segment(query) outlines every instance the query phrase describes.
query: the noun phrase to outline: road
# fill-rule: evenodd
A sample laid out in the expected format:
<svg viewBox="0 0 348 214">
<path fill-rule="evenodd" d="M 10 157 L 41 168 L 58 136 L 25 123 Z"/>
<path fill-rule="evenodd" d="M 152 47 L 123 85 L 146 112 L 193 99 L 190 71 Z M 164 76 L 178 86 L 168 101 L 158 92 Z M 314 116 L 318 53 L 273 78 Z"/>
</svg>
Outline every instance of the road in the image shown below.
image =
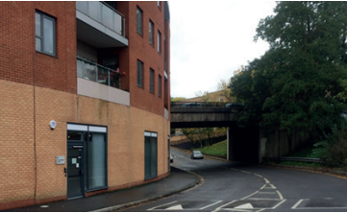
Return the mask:
<svg viewBox="0 0 348 214">
<path fill-rule="evenodd" d="M 201 177 L 202 181 L 199 185 L 183 192 L 180 194 L 165 198 L 154 202 L 123 210 L 125 212 L 143 212 L 147 211 L 156 212 L 168 212 L 172 211 L 179 212 L 218 212 L 241 211 L 255 212 L 257 211 L 274 212 L 347 212 L 347 180 L 343 178 L 322 174 L 309 172 L 258 166 L 204 159 L 202 160 L 191 160 L 188 154 L 175 150 L 171 150 L 174 157 L 174 161 L 173 166 L 196 174 Z"/>
</svg>

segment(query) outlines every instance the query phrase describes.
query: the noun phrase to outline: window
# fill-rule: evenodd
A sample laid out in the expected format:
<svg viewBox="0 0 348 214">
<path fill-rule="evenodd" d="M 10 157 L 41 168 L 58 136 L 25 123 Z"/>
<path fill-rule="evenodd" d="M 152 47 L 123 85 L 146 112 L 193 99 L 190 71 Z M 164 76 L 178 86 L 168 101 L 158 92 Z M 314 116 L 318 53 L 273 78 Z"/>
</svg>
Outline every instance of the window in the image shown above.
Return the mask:
<svg viewBox="0 0 348 214">
<path fill-rule="evenodd" d="M 142 25 L 143 18 L 143 14 L 142 10 L 138 7 L 137 8 L 137 32 L 141 35 L 142 35 L 142 31 L 143 25 L 142 27 L 143 23 Z"/>
<path fill-rule="evenodd" d="M 107 187 L 107 172 L 106 174 L 107 169 L 106 165 L 107 161 L 106 154 L 107 154 L 106 145 L 106 133 L 93 133 L 89 132 L 89 138 L 87 142 L 87 179 L 87 190 L 93 190 L 98 188 Z"/>
<path fill-rule="evenodd" d="M 150 68 L 150 92 L 153 93 L 154 93 L 154 70 Z"/>
<path fill-rule="evenodd" d="M 142 62 L 138 60 L 137 63 L 137 84 L 138 86 L 143 88 L 143 64 Z"/>
<path fill-rule="evenodd" d="M 157 45 L 158 53 L 161 53 L 161 34 L 159 30 L 158 32 L 158 39 L 157 37 L 158 42 L 157 40 Z"/>
<path fill-rule="evenodd" d="M 161 11 L 161 2 L 159 1 L 157 1 L 157 5 Z"/>
<path fill-rule="evenodd" d="M 153 132 L 149 132 L 145 131 L 144 135 L 145 139 L 144 154 L 145 170 L 145 179 L 150 179 L 156 177 L 157 177 L 157 133 Z"/>
<path fill-rule="evenodd" d="M 161 97 L 161 85 L 162 79 L 161 81 L 162 78 L 159 74 L 158 79 L 158 96 Z"/>
<path fill-rule="evenodd" d="M 55 28 L 56 22 L 55 18 L 49 16 L 45 14 L 38 11 L 36 11 L 35 14 L 35 21 L 36 43 L 36 51 L 46 54 L 54 56 L 56 56 L 56 50 L 55 33 L 56 35 Z"/>
<path fill-rule="evenodd" d="M 152 21 L 150 19 L 149 24 L 149 41 L 151 45 L 154 45 L 154 25 Z"/>
</svg>

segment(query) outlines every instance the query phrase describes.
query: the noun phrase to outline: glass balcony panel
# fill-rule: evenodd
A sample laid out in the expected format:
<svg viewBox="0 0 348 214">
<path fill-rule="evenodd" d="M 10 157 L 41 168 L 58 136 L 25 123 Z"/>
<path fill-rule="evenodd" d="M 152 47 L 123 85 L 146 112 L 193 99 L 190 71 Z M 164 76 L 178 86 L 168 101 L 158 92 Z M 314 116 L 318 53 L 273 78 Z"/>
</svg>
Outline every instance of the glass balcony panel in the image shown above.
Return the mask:
<svg viewBox="0 0 348 214">
<path fill-rule="evenodd" d="M 114 28 L 115 32 L 121 35 L 122 35 L 122 16 L 116 13 L 115 12 L 113 17 L 114 23 Z"/>
<path fill-rule="evenodd" d="M 88 13 L 88 2 L 84 1 L 78 1 L 77 0 L 76 5 L 77 10 L 78 10 L 83 13 L 86 14 Z"/>
<path fill-rule="evenodd" d="M 84 66 L 84 70 L 83 75 L 85 79 L 93 81 L 96 81 L 96 66 L 92 64 L 88 63 L 85 63 Z"/>
<path fill-rule="evenodd" d="M 97 82 L 103 84 L 108 85 L 108 69 L 106 69 L 102 67 L 98 66 L 98 78 Z"/>
<path fill-rule="evenodd" d="M 120 88 L 120 74 L 117 73 L 113 71 L 111 72 L 110 73 L 110 85 L 111 87 Z"/>
<path fill-rule="evenodd" d="M 83 65 L 84 67 L 84 62 L 80 60 L 77 60 L 77 77 L 84 78 L 83 71 L 84 71 L 83 67 L 84 69 Z"/>
<path fill-rule="evenodd" d="M 104 25 L 109 28 L 113 30 L 114 30 L 113 20 L 113 16 L 114 12 L 109 8 L 106 6 L 102 5 L 102 11 L 103 21 L 103 25 Z"/>
<path fill-rule="evenodd" d="M 93 1 L 88 2 L 89 5 L 88 10 L 89 11 L 88 14 L 90 17 L 99 22 L 102 23 L 101 16 L 101 3 Z"/>
<path fill-rule="evenodd" d="M 111 9 L 107 6 L 100 2 L 96 1 L 77 1 L 76 4 L 76 9 L 81 12 L 98 22 L 106 27 L 120 35 L 124 36 L 123 34 L 124 28 L 123 24 L 124 16 L 121 14 Z"/>
</svg>

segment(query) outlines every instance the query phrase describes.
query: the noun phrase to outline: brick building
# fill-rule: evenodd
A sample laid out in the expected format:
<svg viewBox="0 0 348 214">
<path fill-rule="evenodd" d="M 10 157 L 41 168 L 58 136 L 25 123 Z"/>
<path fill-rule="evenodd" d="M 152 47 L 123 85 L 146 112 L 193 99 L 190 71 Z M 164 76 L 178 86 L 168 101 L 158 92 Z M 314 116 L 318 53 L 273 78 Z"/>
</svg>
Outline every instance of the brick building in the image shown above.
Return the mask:
<svg viewBox="0 0 348 214">
<path fill-rule="evenodd" d="M 168 160 L 170 125 L 170 42 L 169 9 L 167 2 L 125 2 L 0 2 L 0 167 L 1 171 L 0 188 L 0 210 L 23 206 L 82 197 L 134 186 L 158 180 L 168 175 L 170 169 Z"/>
</svg>

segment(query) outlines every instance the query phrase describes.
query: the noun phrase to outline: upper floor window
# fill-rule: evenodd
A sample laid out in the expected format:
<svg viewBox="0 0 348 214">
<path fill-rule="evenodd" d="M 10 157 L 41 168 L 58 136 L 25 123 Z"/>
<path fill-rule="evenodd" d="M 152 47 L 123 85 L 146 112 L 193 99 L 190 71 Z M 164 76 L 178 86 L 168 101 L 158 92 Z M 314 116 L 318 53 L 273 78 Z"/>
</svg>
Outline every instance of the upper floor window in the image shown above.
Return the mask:
<svg viewBox="0 0 348 214">
<path fill-rule="evenodd" d="M 36 51 L 46 54 L 54 56 L 56 56 L 56 44 L 55 37 L 56 33 L 55 29 L 56 23 L 56 19 L 43 13 L 36 10 L 35 15 L 35 21 L 36 43 Z"/>
<path fill-rule="evenodd" d="M 159 30 L 158 32 L 157 45 L 158 53 L 161 53 L 161 34 Z"/>
<path fill-rule="evenodd" d="M 138 86 L 143 88 L 143 62 L 142 62 L 138 60 L 137 63 L 137 84 Z"/>
<path fill-rule="evenodd" d="M 161 2 L 159 1 L 157 1 L 157 5 L 161 11 Z"/>
<path fill-rule="evenodd" d="M 137 32 L 141 35 L 142 35 L 143 27 L 143 12 L 138 6 L 137 9 Z"/>
<path fill-rule="evenodd" d="M 154 93 L 154 70 L 150 68 L 150 92 L 153 93 Z"/>
<path fill-rule="evenodd" d="M 158 96 L 161 97 L 161 92 L 162 78 L 160 74 L 158 77 Z"/>
<path fill-rule="evenodd" d="M 154 25 L 152 21 L 150 19 L 149 24 L 149 41 L 151 45 L 154 45 Z"/>
</svg>

